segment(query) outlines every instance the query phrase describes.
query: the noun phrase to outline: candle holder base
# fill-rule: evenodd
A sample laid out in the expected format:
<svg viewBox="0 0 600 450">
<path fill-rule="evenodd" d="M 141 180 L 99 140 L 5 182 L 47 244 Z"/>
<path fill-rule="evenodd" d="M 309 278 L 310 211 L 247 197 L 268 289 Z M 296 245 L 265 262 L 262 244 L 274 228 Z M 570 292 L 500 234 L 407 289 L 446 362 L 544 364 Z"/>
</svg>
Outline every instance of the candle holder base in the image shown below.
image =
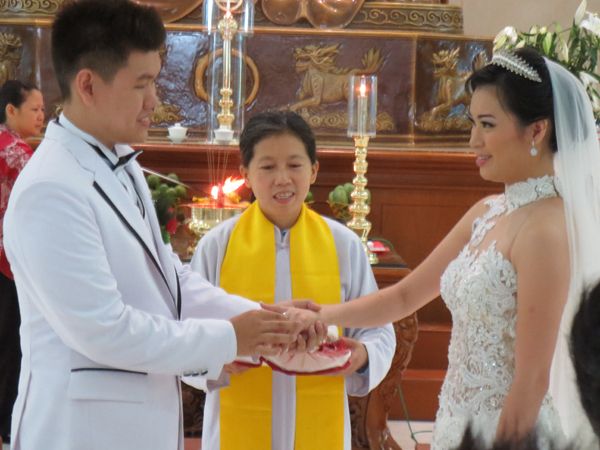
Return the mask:
<svg viewBox="0 0 600 450">
<path fill-rule="evenodd" d="M 214 137 L 217 142 L 227 144 L 233 143 L 233 139 L 234 133 L 232 129 L 223 127 L 221 127 L 215 130 L 214 131 Z"/>
<path fill-rule="evenodd" d="M 379 259 L 377 255 L 368 248 L 368 246 L 367 245 L 366 251 L 370 265 L 375 265 L 379 263 Z"/>
</svg>

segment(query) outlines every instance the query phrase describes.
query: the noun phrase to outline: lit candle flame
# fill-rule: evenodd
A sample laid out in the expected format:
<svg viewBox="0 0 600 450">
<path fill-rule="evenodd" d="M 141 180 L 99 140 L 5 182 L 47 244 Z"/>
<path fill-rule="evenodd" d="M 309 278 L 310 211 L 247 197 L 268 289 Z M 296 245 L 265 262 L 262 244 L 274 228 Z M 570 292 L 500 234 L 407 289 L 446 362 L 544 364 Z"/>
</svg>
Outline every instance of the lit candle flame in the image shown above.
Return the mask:
<svg viewBox="0 0 600 450">
<path fill-rule="evenodd" d="M 228 194 L 237 191 L 244 183 L 244 179 L 240 178 L 236 178 L 228 177 L 223 185 L 223 190 L 224 194 Z"/>
<path fill-rule="evenodd" d="M 367 90 L 366 79 L 362 76 L 360 80 L 358 101 L 357 107 L 358 111 L 357 128 L 358 135 L 363 136 L 366 134 L 368 113 L 367 108 Z"/>
<path fill-rule="evenodd" d="M 361 79 L 361 83 L 359 89 L 359 93 L 360 97 L 366 97 L 367 88 L 365 82 L 365 78 Z"/>
<path fill-rule="evenodd" d="M 226 196 L 238 190 L 244 183 L 244 179 L 240 178 L 236 178 L 228 177 L 222 185 L 214 185 L 211 189 L 210 194 L 215 200 L 219 199 L 220 194 Z"/>
</svg>

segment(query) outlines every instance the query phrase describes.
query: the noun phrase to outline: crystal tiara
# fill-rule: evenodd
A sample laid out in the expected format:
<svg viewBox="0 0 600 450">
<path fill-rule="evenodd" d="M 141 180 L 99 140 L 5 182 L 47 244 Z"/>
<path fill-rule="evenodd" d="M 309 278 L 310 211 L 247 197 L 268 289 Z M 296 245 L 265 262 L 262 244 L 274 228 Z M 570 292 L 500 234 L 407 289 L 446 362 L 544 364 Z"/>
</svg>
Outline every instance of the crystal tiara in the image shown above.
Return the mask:
<svg viewBox="0 0 600 450">
<path fill-rule="evenodd" d="M 532 81 L 538 82 L 542 81 L 538 73 L 530 64 L 513 52 L 508 50 L 501 50 L 494 53 L 490 64 L 494 64 Z"/>
</svg>

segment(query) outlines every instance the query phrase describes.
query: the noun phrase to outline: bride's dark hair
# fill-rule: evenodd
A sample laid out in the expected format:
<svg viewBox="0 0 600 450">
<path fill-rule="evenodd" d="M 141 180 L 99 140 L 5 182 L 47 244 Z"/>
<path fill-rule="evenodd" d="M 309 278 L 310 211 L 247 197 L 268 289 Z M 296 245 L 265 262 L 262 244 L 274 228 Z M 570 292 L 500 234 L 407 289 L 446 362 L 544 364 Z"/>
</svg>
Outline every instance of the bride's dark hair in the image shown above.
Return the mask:
<svg viewBox="0 0 600 450">
<path fill-rule="evenodd" d="M 538 440 L 537 433 L 534 431 L 523 438 L 515 441 L 496 441 L 491 446 L 485 444 L 482 438 L 474 433 L 471 425 L 467 427 L 460 445 L 452 450 L 543 450 L 575 450 L 574 446 L 560 446 L 557 444 L 551 442 L 548 446 L 544 445 L 543 447 L 538 444 Z"/>
<path fill-rule="evenodd" d="M 491 63 L 474 72 L 466 82 L 467 90 L 472 93 L 478 88 L 484 86 L 495 86 L 497 91 L 500 103 L 504 109 L 514 115 L 522 126 L 526 126 L 538 120 L 549 119 L 551 126 L 550 146 L 553 152 L 557 151 L 557 143 L 554 128 L 554 111 L 552 85 L 549 72 L 543 57 L 536 50 L 526 47 L 512 51 L 525 61 L 541 78 L 541 82 L 533 81 L 512 72 L 500 66 Z"/>
<path fill-rule="evenodd" d="M 570 349 L 576 376 L 580 400 L 595 433 L 600 437 L 600 283 L 582 294 L 580 305 L 572 324 L 570 340 Z"/>
</svg>

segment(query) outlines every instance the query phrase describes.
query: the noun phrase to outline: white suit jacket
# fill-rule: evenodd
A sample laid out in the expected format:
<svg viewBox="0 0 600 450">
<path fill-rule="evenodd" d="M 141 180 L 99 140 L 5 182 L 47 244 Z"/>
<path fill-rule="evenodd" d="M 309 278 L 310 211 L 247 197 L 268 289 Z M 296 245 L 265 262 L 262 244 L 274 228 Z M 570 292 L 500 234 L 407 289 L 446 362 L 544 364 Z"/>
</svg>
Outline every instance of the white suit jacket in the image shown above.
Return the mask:
<svg viewBox="0 0 600 450">
<path fill-rule="evenodd" d="M 234 300 L 182 265 L 162 241 L 152 201 L 139 165 L 135 162 L 127 166 L 146 209 L 151 227 L 145 221 L 110 168 L 82 137 L 54 122 L 48 125 L 46 136 L 15 184 L 6 213 L 4 241 L 17 286 L 22 321 L 21 330 L 22 363 L 18 397 L 13 411 L 12 448 L 16 450 L 171 450 L 183 448 L 179 374 L 200 375 L 217 379 L 223 365 L 233 360 L 237 352 L 235 334 L 231 323 L 225 320 L 177 320 L 179 307 L 182 317 L 228 317 L 257 307 L 253 302 Z M 117 153 L 132 151 L 126 146 L 118 146 Z"/>
</svg>

